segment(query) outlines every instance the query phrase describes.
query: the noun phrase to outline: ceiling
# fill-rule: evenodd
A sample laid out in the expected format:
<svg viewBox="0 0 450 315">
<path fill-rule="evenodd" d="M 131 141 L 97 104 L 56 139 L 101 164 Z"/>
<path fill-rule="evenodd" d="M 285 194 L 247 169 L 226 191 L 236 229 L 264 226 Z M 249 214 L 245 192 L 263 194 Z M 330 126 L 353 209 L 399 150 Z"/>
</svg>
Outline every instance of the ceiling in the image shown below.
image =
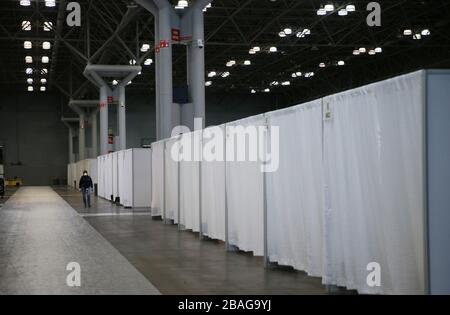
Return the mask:
<svg viewBox="0 0 450 315">
<path fill-rule="evenodd" d="M 206 89 L 212 92 L 241 93 L 264 93 L 265 89 L 284 96 L 289 104 L 333 93 L 389 77 L 423 68 L 450 68 L 450 2 L 446 0 L 421 1 L 415 0 L 382 1 L 381 27 L 369 27 L 366 22 L 368 1 L 270 0 L 214 0 L 205 15 L 205 35 L 206 75 L 213 70 L 219 75 L 206 79 L 213 84 Z M 146 53 L 139 51 L 143 43 L 153 44 L 154 21 L 152 15 L 131 1 L 121 0 L 78 0 L 82 8 L 81 27 L 68 27 L 65 22 L 67 0 L 56 1 L 56 7 L 46 7 L 43 0 L 32 0 L 31 7 L 20 6 L 19 0 L 2 0 L 0 7 L 0 88 L 27 92 L 27 79 L 33 78 L 35 93 L 39 93 L 41 78 L 47 78 L 47 91 L 56 90 L 69 97 L 97 97 L 98 92 L 81 74 L 87 62 L 107 64 L 128 64 L 131 59 L 142 61 L 154 57 L 152 49 Z M 174 85 L 180 86 L 186 83 L 186 60 L 185 45 L 174 45 Z M 144 67 L 143 73 L 128 87 L 152 93 L 154 86 L 154 64 Z M 420 33 L 428 28 L 431 34 L 418 40 L 403 35 L 405 28 Z M 319 17 L 316 12 L 321 6 L 330 3 L 335 4 L 335 11 Z M 368 51 L 378 47 L 382 48 L 382 53 L 353 55 L 353 51 L 363 47 Z M 340 17 L 337 12 L 349 4 L 355 4 L 356 11 Z M 33 57 L 33 74 L 26 75 L 25 55 Z M 31 21 L 32 31 L 22 31 L 21 21 Z M 282 38 L 278 34 L 287 27 L 293 30 L 293 35 Z M 46 33 L 42 27 L 44 21 L 51 21 L 54 28 Z M 308 28 L 311 34 L 300 38 L 294 34 Z M 51 42 L 51 50 L 44 51 L 41 44 L 45 41 Z M 51 59 L 48 64 L 41 64 L 41 57 L 45 54 Z M 255 46 L 261 47 L 261 51 L 252 55 L 248 51 Z M 28 50 L 24 49 L 24 41 L 31 41 L 33 48 Z M 227 67 L 226 63 L 231 60 L 237 61 L 235 66 Z M 276 54 L 266 51 L 271 47 L 277 47 Z M 302 76 L 293 78 L 292 73 L 302 72 Z M 303 74 L 312 72 L 314 76 L 307 78 Z M 230 72 L 227 78 L 221 76 L 222 72 Z M 287 81 L 291 82 L 288 87 L 280 84 Z M 44 67 L 48 69 L 48 74 L 41 73 Z M 252 65 L 242 65 L 248 59 Z M 336 65 L 338 61 L 345 62 L 343 66 Z M 274 81 L 280 82 L 278 86 L 272 85 Z"/>
</svg>

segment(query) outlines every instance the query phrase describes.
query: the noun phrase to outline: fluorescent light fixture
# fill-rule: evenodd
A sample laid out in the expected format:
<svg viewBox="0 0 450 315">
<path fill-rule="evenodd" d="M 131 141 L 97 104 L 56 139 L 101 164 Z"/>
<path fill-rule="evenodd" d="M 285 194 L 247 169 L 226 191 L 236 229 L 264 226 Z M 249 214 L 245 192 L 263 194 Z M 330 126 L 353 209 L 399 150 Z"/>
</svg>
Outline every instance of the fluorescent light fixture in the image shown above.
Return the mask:
<svg viewBox="0 0 450 315">
<path fill-rule="evenodd" d="M 25 73 L 29 75 L 33 74 L 33 69 L 31 68 L 27 68 L 25 72 L 27 72 Z"/>
<path fill-rule="evenodd" d="M 327 12 L 331 12 L 335 10 L 335 8 L 333 4 L 328 4 L 324 6 L 324 10 Z"/>
<path fill-rule="evenodd" d="M 48 7 L 55 7 L 56 5 L 55 0 L 45 0 L 45 6 Z"/>
<path fill-rule="evenodd" d="M 222 73 L 221 77 L 225 78 L 229 76 L 230 74 L 230 72 L 225 72 L 223 73 Z"/>
<path fill-rule="evenodd" d="M 45 75 L 43 74 L 48 74 L 48 69 L 47 68 L 43 68 L 41 71 L 41 74 Z"/>
<path fill-rule="evenodd" d="M 51 43 L 47 41 L 46 41 L 42 43 L 42 47 L 44 50 L 48 50 L 51 49 Z"/>
<path fill-rule="evenodd" d="M 208 73 L 208 77 L 211 78 L 216 76 L 218 74 L 214 71 L 212 71 Z"/>
<path fill-rule="evenodd" d="M 132 83 L 132 81 L 130 81 L 126 84 L 129 85 L 133 84 Z"/>
<path fill-rule="evenodd" d="M 30 92 L 33 92 L 34 90 L 35 89 L 31 86 L 28 86 L 27 90 Z"/>
<path fill-rule="evenodd" d="M 231 60 L 227 62 L 226 65 L 227 67 L 231 67 L 235 65 L 236 65 L 236 61 L 235 60 Z"/>
<path fill-rule="evenodd" d="M 297 77 L 296 73 L 292 73 L 291 77 L 294 78 L 296 78 Z"/>
<path fill-rule="evenodd" d="M 320 69 L 321 68 L 325 68 L 326 66 L 326 64 L 322 62 L 322 63 L 319 64 Z"/>
<path fill-rule="evenodd" d="M 286 28 L 285 27 L 284 32 L 286 35 L 291 35 L 293 31 L 292 30 L 291 28 Z"/>
<path fill-rule="evenodd" d="M 33 63 L 33 58 L 30 56 L 26 56 L 25 58 L 25 62 L 28 64 Z"/>
<path fill-rule="evenodd" d="M 286 37 L 286 33 L 284 31 L 280 31 L 282 32 L 279 32 L 278 36 L 279 34 L 279 37 L 283 38 Z"/>
<path fill-rule="evenodd" d="M 46 84 L 47 83 L 47 79 L 43 78 L 41 80 L 41 84 Z"/>
<path fill-rule="evenodd" d="M 31 31 L 32 27 L 31 22 L 29 21 L 22 21 L 22 30 L 27 31 Z"/>
<path fill-rule="evenodd" d="M 348 13 L 346 9 L 342 9 L 338 11 L 338 15 L 341 16 L 347 16 L 348 14 Z"/>
<path fill-rule="evenodd" d="M 28 78 L 27 81 L 27 83 L 31 85 L 32 83 L 33 85 L 33 79 L 32 78 Z"/>
<path fill-rule="evenodd" d="M 29 0 L 20 0 L 20 5 L 23 6 L 29 6 L 31 5 L 31 1 Z"/>
<path fill-rule="evenodd" d="M 378 53 L 382 53 L 383 51 L 384 50 L 380 47 L 376 47 L 378 48 L 375 48 L 375 52 Z"/>
<path fill-rule="evenodd" d="M 24 41 L 24 49 L 32 49 L 32 42 L 30 41 Z"/>
<path fill-rule="evenodd" d="M 431 33 L 429 29 L 424 29 L 423 31 L 422 29 L 421 35 L 423 36 L 427 36 L 431 35 Z"/>
<path fill-rule="evenodd" d="M 302 72 L 296 72 L 296 76 L 299 77 L 303 76 L 302 75 Z"/>
<path fill-rule="evenodd" d="M 49 63 L 49 57 L 47 56 L 43 56 L 41 61 L 43 61 L 41 62 L 45 64 Z"/>
<path fill-rule="evenodd" d="M 279 84 L 279 82 L 278 81 L 274 81 L 269 85 L 274 86 L 278 86 Z"/>
<path fill-rule="evenodd" d="M 206 81 L 205 83 L 205 87 L 206 85 L 207 87 L 212 85 L 212 81 Z"/>
<path fill-rule="evenodd" d="M 113 87 L 114 86 L 118 85 L 118 81 L 117 80 L 113 80 L 112 83 Z"/>
<path fill-rule="evenodd" d="M 150 58 L 149 58 L 145 60 L 144 63 L 145 66 L 150 66 L 153 62 L 154 61 Z"/>
<path fill-rule="evenodd" d="M 150 49 L 150 45 L 148 44 L 143 44 L 141 48 L 141 52 L 146 52 Z"/>
<path fill-rule="evenodd" d="M 46 91 L 46 87 L 45 86 L 41 86 L 40 89 L 41 92 L 45 92 Z"/>
<path fill-rule="evenodd" d="M 327 14 L 327 12 L 324 8 L 320 8 L 319 10 L 318 8 L 317 15 L 319 16 L 323 16 Z"/>
<path fill-rule="evenodd" d="M 251 65 L 251 61 L 249 60 L 245 60 L 244 63 L 244 65 L 248 66 Z"/>
<path fill-rule="evenodd" d="M 269 93 L 271 91 L 269 90 L 271 89 L 268 88 L 264 89 L 264 91 L 265 93 Z"/>
<path fill-rule="evenodd" d="M 281 85 L 283 86 L 287 86 L 291 85 L 291 82 L 289 81 L 284 81 L 284 83 L 283 81 Z"/>
<path fill-rule="evenodd" d="M 360 50 L 357 49 L 353 51 L 353 55 L 358 56 L 356 55 L 360 55 Z"/>
<path fill-rule="evenodd" d="M 313 72 L 307 72 L 309 73 L 305 73 L 305 78 L 310 78 L 314 76 L 316 74 Z"/>
<path fill-rule="evenodd" d="M 362 53 L 366 53 L 367 51 L 368 50 L 364 47 L 360 47 L 362 48 L 359 48 L 359 52 Z"/>
<path fill-rule="evenodd" d="M 422 36 L 420 33 L 416 33 L 418 34 L 413 35 L 413 39 L 415 40 L 419 40 L 423 37 Z"/>
<path fill-rule="evenodd" d="M 252 89 L 251 92 L 252 94 L 256 94 L 256 90 Z"/>
<path fill-rule="evenodd" d="M 49 32 L 47 31 L 51 31 L 53 28 L 53 23 L 51 22 L 46 21 L 48 22 L 44 22 L 43 26 L 43 30 Z"/>
<path fill-rule="evenodd" d="M 337 64 L 339 65 L 337 66 L 344 66 L 345 65 L 345 61 L 341 60 L 340 61 L 339 60 Z"/>
<path fill-rule="evenodd" d="M 405 36 L 409 36 L 412 35 L 412 30 L 410 29 L 406 29 L 403 31 L 403 35 Z"/>
<path fill-rule="evenodd" d="M 371 55 L 375 55 L 376 53 L 374 49 L 373 49 L 371 50 L 370 50 L 368 54 Z"/>
<path fill-rule="evenodd" d="M 256 50 L 255 52 L 254 49 L 250 49 L 249 52 L 249 54 L 253 55 L 256 54 Z"/>
<path fill-rule="evenodd" d="M 260 52 L 261 50 L 262 49 L 258 46 L 254 46 L 256 47 L 253 47 L 253 50 L 256 52 Z"/>
<path fill-rule="evenodd" d="M 346 11 L 349 12 L 355 12 L 356 10 L 356 9 L 355 5 L 351 4 L 350 4 L 346 6 Z"/>
<path fill-rule="evenodd" d="M 269 48 L 269 52 L 274 53 L 278 51 L 277 47 L 273 46 Z"/>
</svg>

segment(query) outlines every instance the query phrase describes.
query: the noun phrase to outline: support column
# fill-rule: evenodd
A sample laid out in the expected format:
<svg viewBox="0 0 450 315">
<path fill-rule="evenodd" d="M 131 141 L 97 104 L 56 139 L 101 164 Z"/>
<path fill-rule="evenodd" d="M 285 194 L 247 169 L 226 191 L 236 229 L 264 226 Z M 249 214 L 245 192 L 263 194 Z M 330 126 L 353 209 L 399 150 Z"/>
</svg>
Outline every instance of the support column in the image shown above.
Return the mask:
<svg viewBox="0 0 450 315">
<path fill-rule="evenodd" d="M 72 127 L 69 127 L 68 130 L 68 143 L 69 149 L 68 147 L 69 153 L 69 163 L 71 164 L 75 162 L 73 151 L 73 143 L 74 131 Z"/>
<path fill-rule="evenodd" d="M 105 156 L 108 152 L 108 88 L 107 86 L 103 86 L 101 87 L 100 88 L 100 102 L 99 106 L 100 116 L 100 154 Z"/>
<path fill-rule="evenodd" d="M 204 17 L 202 8 L 195 7 L 192 11 L 192 24 L 193 38 L 191 43 L 189 46 L 189 53 L 188 53 L 190 65 L 189 66 L 189 85 L 191 100 L 194 107 L 194 118 L 202 118 L 202 128 L 205 128 L 205 64 L 204 41 Z"/>
<path fill-rule="evenodd" d="M 90 122 L 91 120 L 91 135 L 92 141 L 91 139 L 92 145 L 92 158 L 97 158 L 98 154 L 98 133 L 97 112 L 99 111 L 95 110 L 92 114 L 91 117 Z"/>
<path fill-rule="evenodd" d="M 161 128 L 160 138 L 168 138 L 171 136 L 172 122 L 171 111 L 173 104 L 173 89 L 172 66 L 172 54 L 171 31 L 171 13 L 172 7 L 168 5 L 159 9 L 159 30 L 160 42 L 168 43 L 168 47 L 161 47 L 158 60 L 158 69 L 160 81 L 159 84 L 160 97 L 159 102 L 160 106 Z"/>
<path fill-rule="evenodd" d="M 79 126 L 79 160 L 83 160 L 86 158 L 85 151 L 85 116 L 84 114 L 80 114 L 79 119 L 80 119 Z"/>
<path fill-rule="evenodd" d="M 126 150 L 126 100 L 125 87 L 123 86 L 119 86 L 118 89 L 118 99 L 119 97 L 117 108 L 117 122 L 119 137 L 119 150 Z"/>
<path fill-rule="evenodd" d="M 161 108 L 160 101 L 160 92 L 159 88 L 160 84 L 160 72 L 159 74 L 160 62 L 159 53 L 155 53 L 155 89 L 156 101 L 155 105 L 156 109 L 156 138 L 158 141 L 162 139 L 161 132 L 161 113 L 160 106 Z M 155 15 L 155 47 L 159 47 L 160 38 L 159 35 L 159 19 L 158 15 Z"/>
</svg>

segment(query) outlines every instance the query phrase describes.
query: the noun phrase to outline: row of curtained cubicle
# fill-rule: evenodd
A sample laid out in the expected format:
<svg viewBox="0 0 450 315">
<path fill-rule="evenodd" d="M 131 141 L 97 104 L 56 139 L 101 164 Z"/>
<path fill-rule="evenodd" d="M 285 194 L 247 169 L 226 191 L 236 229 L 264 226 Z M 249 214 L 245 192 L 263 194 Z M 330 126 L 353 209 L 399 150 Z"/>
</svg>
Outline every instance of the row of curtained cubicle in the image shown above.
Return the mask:
<svg viewBox="0 0 450 315">
<path fill-rule="evenodd" d="M 323 284 L 340 286 L 370 294 L 421 294 L 431 292 L 433 287 L 433 254 L 430 250 L 429 225 L 433 212 L 427 205 L 425 114 L 428 103 L 427 92 L 430 72 L 420 71 L 285 109 L 198 131 L 154 143 L 151 149 L 136 149 L 113 153 L 98 158 L 98 176 L 99 196 L 113 200 L 119 197 L 122 205 L 133 207 L 151 207 L 152 215 L 170 220 L 186 229 L 222 241 L 258 256 L 264 256 L 269 262 L 286 265 L 323 279 Z M 259 144 L 264 142 L 267 156 L 275 127 L 279 136 L 279 168 L 273 172 L 262 172 L 262 163 L 257 161 L 174 161 L 171 154 L 173 146 L 183 137 L 191 137 L 200 149 L 205 147 L 210 135 L 219 129 L 225 133 L 222 151 L 225 158 L 234 145 L 228 132 L 230 126 L 261 126 L 266 132 L 258 135 Z M 373 263 L 379 264 L 381 273 L 381 286 L 372 286 L 366 281 Z M 448 280 L 440 287 L 446 289 Z"/>
</svg>

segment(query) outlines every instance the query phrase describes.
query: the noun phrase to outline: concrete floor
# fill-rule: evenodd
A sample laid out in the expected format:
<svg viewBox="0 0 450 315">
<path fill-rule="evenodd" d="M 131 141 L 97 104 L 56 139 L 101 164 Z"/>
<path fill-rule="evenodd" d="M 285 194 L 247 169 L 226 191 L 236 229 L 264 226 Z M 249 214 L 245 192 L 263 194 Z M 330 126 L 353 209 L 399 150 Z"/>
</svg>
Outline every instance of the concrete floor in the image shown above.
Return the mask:
<svg viewBox="0 0 450 315">
<path fill-rule="evenodd" d="M 161 221 L 152 219 L 150 215 L 150 209 L 142 209 L 135 211 L 117 206 L 103 199 L 95 198 L 91 209 L 84 209 L 80 194 L 76 190 L 65 188 L 55 188 L 56 192 L 63 198 L 75 209 L 107 240 L 163 294 L 178 294 L 182 295 L 207 294 L 245 294 L 249 295 L 290 294 L 326 294 L 326 288 L 322 285 L 320 279 L 308 277 L 305 273 L 286 268 L 264 269 L 262 258 L 256 258 L 249 254 L 237 252 L 226 252 L 224 243 L 215 241 L 200 241 L 197 234 L 189 232 L 179 232 L 176 225 L 164 225 Z"/>
<path fill-rule="evenodd" d="M 189 232 L 179 232 L 175 225 L 166 225 L 152 218 L 149 209 L 130 210 L 120 207 L 100 198 L 93 198 L 92 208 L 85 209 L 79 192 L 67 187 L 35 188 L 21 188 L 0 210 L 0 294 L 44 294 L 48 293 L 79 294 L 106 294 L 110 293 L 147 294 L 177 294 L 184 295 L 207 294 L 235 294 L 258 295 L 281 294 L 327 294 L 319 279 L 309 277 L 304 273 L 287 268 L 264 269 L 262 258 L 239 252 L 225 252 L 224 243 L 210 240 L 200 241 L 197 234 Z M 68 288 L 65 282 L 66 275 L 65 264 L 66 260 L 81 262 L 84 281 L 81 288 Z"/>
</svg>

